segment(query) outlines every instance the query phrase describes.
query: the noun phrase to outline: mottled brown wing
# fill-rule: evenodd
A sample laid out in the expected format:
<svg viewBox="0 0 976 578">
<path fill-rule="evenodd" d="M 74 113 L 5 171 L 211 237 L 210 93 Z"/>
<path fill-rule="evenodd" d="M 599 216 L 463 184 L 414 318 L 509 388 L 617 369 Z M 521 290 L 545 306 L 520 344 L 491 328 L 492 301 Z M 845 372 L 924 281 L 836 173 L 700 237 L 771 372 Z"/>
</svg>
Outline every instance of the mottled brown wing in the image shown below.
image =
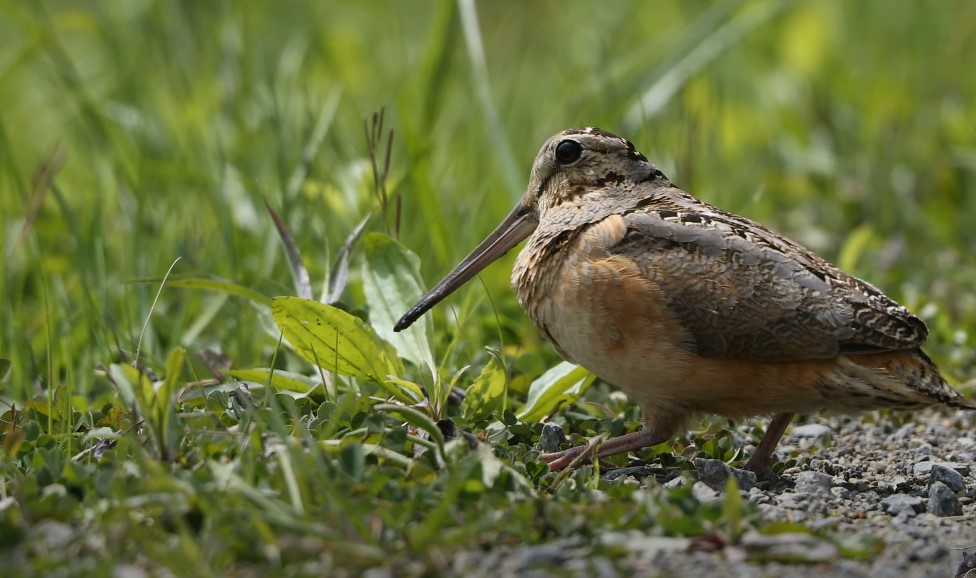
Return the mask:
<svg viewBox="0 0 976 578">
<path fill-rule="evenodd" d="M 917 348 L 927 338 L 927 329 L 921 320 L 865 282 L 843 273 L 801 246 L 750 221 L 704 205 L 700 212 L 644 208 L 626 215 L 627 233 L 610 251 L 638 262 L 644 274 L 663 289 L 672 312 L 694 337 L 696 353 L 703 356 L 790 360 L 831 358 L 841 353 L 850 354 Z"/>
</svg>

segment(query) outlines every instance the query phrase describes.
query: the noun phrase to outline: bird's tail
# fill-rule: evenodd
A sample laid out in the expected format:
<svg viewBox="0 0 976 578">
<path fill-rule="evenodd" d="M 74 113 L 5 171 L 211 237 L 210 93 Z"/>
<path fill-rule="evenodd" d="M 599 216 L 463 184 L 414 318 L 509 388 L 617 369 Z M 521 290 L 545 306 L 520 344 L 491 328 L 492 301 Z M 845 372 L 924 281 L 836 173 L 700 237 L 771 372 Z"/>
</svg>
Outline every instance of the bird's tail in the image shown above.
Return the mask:
<svg viewBox="0 0 976 578">
<path fill-rule="evenodd" d="M 850 379 L 852 384 L 859 385 L 860 394 L 872 406 L 911 410 L 940 404 L 958 408 L 976 409 L 976 401 L 966 398 L 958 392 L 946 381 L 933 361 L 920 349 L 846 356 L 845 375 Z"/>
<path fill-rule="evenodd" d="M 934 399 L 951 407 L 976 410 L 976 401 L 965 397 L 951 386 L 945 379 L 934 362 L 920 348 L 915 351 L 921 362 L 915 368 L 903 368 L 909 371 L 910 383 L 921 392 Z"/>
</svg>

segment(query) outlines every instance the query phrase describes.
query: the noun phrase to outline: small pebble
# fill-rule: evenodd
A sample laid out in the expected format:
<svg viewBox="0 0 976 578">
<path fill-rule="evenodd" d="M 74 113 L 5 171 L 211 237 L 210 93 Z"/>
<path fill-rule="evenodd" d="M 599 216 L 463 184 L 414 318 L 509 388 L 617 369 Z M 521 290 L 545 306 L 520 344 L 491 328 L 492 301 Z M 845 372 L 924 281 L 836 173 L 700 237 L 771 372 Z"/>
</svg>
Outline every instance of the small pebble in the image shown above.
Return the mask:
<svg viewBox="0 0 976 578">
<path fill-rule="evenodd" d="M 821 472 L 809 471 L 805 471 L 797 475 L 795 482 L 795 489 L 797 493 L 813 495 L 830 495 L 831 483 L 831 477 Z"/>
<path fill-rule="evenodd" d="M 687 485 L 688 480 L 683 476 L 678 476 L 663 484 L 665 488 L 672 489 L 679 488 Z"/>
<path fill-rule="evenodd" d="M 963 475 L 969 474 L 969 466 L 961 463 L 925 461 L 922 461 L 915 464 L 913 468 L 913 471 L 916 476 L 923 474 L 930 473 L 933 466 L 937 464 L 949 469 L 954 470 Z"/>
<path fill-rule="evenodd" d="M 962 509 L 958 499 L 954 492 L 945 484 L 939 481 L 930 483 L 928 499 L 928 511 L 932 514 L 940 517 L 957 516 L 962 514 Z"/>
<path fill-rule="evenodd" d="M 919 497 L 906 494 L 894 494 L 881 500 L 881 505 L 884 511 L 893 516 L 904 515 L 911 518 L 925 510 L 925 503 L 923 499 Z"/>
<path fill-rule="evenodd" d="M 819 424 L 803 424 L 805 425 L 795 426 L 791 431 L 793 436 L 801 438 L 819 438 L 827 435 L 831 433 L 831 429 L 825 425 Z"/>
<path fill-rule="evenodd" d="M 710 486 L 703 482 L 699 481 L 694 483 L 692 486 L 692 494 L 699 502 L 706 503 L 716 502 L 715 501 L 720 501 L 719 492 L 711 488 Z"/>
<path fill-rule="evenodd" d="M 785 492 L 778 496 L 776 501 L 779 506 L 785 509 L 794 510 L 802 509 L 801 501 L 796 494 L 789 492 Z"/>
<path fill-rule="evenodd" d="M 738 485 L 741 490 L 748 490 L 756 484 L 757 480 L 755 473 L 749 471 L 733 468 L 721 460 L 700 458 L 694 460 L 697 475 L 697 479 L 717 491 L 724 491 L 730 476 L 735 476 Z"/>
<path fill-rule="evenodd" d="M 945 466 L 937 463 L 931 467 L 930 474 L 930 488 L 933 483 L 941 482 L 954 492 L 959 492 L 965 489 L 966 486 L 964 476 L 956 470 Z"/>
<path fill-rule="evenodd" d="M 838 500 L 847 500 L 850 496 L 850 491 L 846 488 L 838 486 L 830 487 L 830 493 Z"/>
<path fill-rule="evenodd" d="M 566 440 L 562 426 L 552 422 L 546 422 L 543 426 L 538 445 L 538 448 L 543 452 L 554 452 L 558 451 L 560 447 Z"/>
</svg>

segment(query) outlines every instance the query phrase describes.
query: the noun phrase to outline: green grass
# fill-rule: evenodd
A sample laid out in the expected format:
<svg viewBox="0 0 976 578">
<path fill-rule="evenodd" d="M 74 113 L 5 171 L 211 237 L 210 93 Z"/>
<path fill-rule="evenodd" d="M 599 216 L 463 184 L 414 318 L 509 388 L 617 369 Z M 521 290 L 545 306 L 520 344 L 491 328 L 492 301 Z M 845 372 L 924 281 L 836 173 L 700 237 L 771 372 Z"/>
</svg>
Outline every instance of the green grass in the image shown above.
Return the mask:
<svg viewBox="0 0 976 578">
<path fill-rule="evenodd" d="M 627 547 L 601 537 L 631 532 L 686 538 L 761 523 L 748 504 L 701 505 L 685 491 L 605 482 L 586 469 L 560 481 L 533 458 L 541 423 L 517 421 L 530 383 L 560 361 L 521 312 L 508 285 L 512 254 L 433 312 L 413 341 L 385 345 L 391 311 L 420 292 L 414 263 L 384 233 L 419 256 L 426 287 L 448 270 L 515 204 L 541 141 L 560 129 L 593 124 L 626 136 L 683 188 L 709 202 L 769 224 L 880 287 L 922 315 L 933 329 L 927 349 L 957 386 L 976 376 L 976 78 L 968 69 L 976 54 L 976 3 L 804 1 L 583 3 L 458 2 L 1 2 L 0 8 L 0 379 L 0 561 L 12 574 L 103 575 L 132 564 L 152 575 L 306 575 L 392 565 L 412 574 L 445 572 L 458 553 L 576 540 L 588 555 L 618 564 Z M 279 214 L 302 256 L 316 298 L 336 268 L 343 244 L 370 210 L 375 214 L 351 252 L 340 302 L 321 314 L 356 325 L 340 336 L 374 352 L 370 362 L 424 388 L 431 401 L 409 413 L 386 400 L 410 388 L 352 370 L 324 375 L 337 361 L 283 347 L 267 299 L 300 293 L 265 201 Z M 600 385 L 558 417 L 577 436 L 636 428 L 639 413 Z M 384 212 L 373 176 L 363 123 L 381 108 L 393 136 Z M 705 422 L 702 431 L 651 452 L 675 468 L 687 467 L 680 450 L 692 442 L 730 460 L 734 454 L 719 423 Z M 198 353 L 220 351 L 236 370 L 276 368 L 248 375 L 253 401 L 224 372 L 212 373 Z M 435 421 L 447 418 L 488 446 L 444 441 Z M 461 408 L 445 403 L 448 382 L 479 394 Z M 425 354 L 438 366 L 437 383 L 418 368 Z M 156 291 L 172 265 L 173 282 Z"/>
</svg>

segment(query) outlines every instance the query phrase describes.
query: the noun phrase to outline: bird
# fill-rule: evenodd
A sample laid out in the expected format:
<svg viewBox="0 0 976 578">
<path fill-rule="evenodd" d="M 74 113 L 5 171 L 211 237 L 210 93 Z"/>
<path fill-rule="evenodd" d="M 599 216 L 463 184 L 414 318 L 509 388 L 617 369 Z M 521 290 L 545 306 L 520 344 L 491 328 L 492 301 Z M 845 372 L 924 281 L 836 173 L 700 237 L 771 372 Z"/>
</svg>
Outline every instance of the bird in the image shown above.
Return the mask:
<svg viewBox="0 0 976 578">
<path fill-rule="evenodd" d="M 668 441 L 696 418 L 708 414 L 737 418 L 771 416 L 766 431 L 743 468 L 769 479 L 774 450 L 795 415 L 822 412 L 855 413 L 884 408 L 915 410 L 930 406 L 976 409 L 976 404 L 953 389 L 921 348 L 929 332 L 924 322 L 874 286 L 835 267 L 800 244 L 756 222 L 711 206 L 677 187 L 628 140 L 593 126 L 562 131 L 544 142 L 532 167 L 527 189 L 508 216 L 470 254 L 402 316 L 393 329 L 401 331 L 499 257 L 528 238 L 516 261 L 510 278 L 521 307 L 562 357 L 585 368 L 603 381 L 625 392 L 641 408 L 643 428 L 607 441 L 539 455 L 554 470 L 580 466 L 588 460 L 642 449 Z"/>
</svg>

